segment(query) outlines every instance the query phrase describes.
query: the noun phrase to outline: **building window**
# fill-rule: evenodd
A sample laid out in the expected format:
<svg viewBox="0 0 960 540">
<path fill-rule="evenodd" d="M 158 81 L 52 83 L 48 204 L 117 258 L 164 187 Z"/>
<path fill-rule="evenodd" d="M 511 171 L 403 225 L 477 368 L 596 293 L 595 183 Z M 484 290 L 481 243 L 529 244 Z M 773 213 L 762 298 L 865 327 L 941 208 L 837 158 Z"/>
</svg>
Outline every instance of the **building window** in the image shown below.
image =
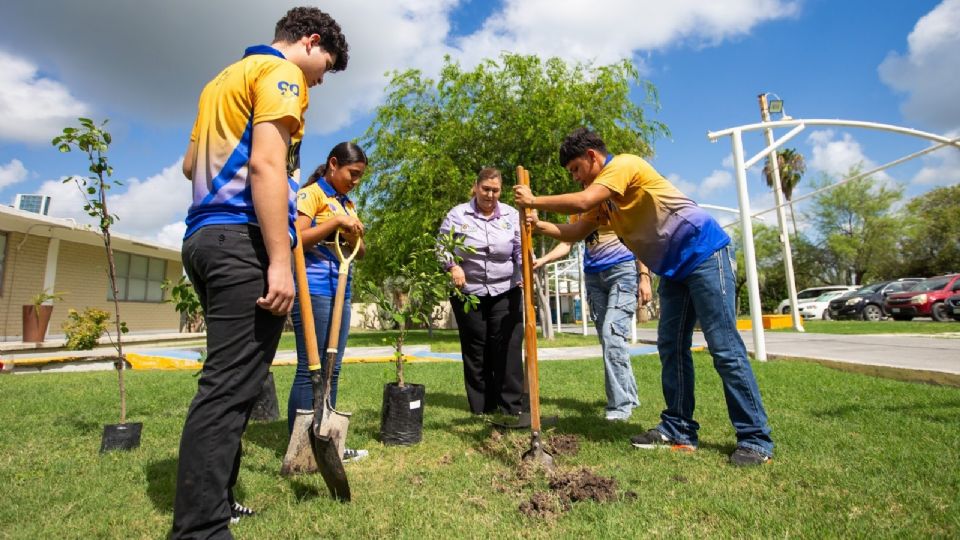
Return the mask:
<svg viewBox="0 0 960 540">
<path fill-rule="evenodd" d="M 117 284 L 120 300 L 158 303 L 163 302 L 164 298 L 163 290 L 161 286 L 165 278 L 167 260 L 120 252 L 115 252 L 115 261 L 117 276 Z M 107 300 L 113 300 L 113 294 L 108 284 Z"/>
<path fill-rule="evenodd" d="M 7 239 L 7 232 L 0 232 L 0 295 L 1 297 L 3 292 L 2 287 L 4 282 L 5 266 L 6 253 Z"/>
</svg>

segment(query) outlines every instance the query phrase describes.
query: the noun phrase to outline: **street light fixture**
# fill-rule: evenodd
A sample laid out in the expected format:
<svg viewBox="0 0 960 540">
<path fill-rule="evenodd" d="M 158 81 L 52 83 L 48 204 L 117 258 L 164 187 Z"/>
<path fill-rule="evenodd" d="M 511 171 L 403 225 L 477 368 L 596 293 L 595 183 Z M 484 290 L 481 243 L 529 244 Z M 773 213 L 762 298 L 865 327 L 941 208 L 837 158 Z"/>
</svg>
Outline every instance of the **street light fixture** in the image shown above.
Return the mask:
<svg viewBox="0 0 960 540">
<path fill-rule="evenodd" d="M 779 166 L 778 153 L 775 149 L 768 157 L 771 178 L 777 212 L 778 224 L 788 290 L 788 296 L 791 308 L 791 317 L 794 329 L 799 332 L 804 332 L 799 315 L 794 271 L 791 250 L 784 206 L 784 201 Z M 769 92 L 758 95 L 762 123 L 770 122 L 770 112 L 780 113 L 783 120 L 792 119 L 784 112 L 783 101 L 778 95 Z M 774 143 L 773 131 L 767 126 L 764 130 L 767 145 L 771 147 Z M 767 102 L 767 96 L 773 96 L 777 99 Z"/>
</svg>

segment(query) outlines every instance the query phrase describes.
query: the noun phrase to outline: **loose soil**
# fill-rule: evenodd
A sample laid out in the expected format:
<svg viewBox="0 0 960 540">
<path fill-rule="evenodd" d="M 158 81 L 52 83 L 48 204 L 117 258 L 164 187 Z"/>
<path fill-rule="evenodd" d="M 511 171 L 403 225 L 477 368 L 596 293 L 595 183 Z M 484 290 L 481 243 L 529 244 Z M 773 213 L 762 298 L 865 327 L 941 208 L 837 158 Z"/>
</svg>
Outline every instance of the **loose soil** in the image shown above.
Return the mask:
<svg viewBox="0 0 960 540">
<path fill-rule="evenodd" d="M 573 456 L 577 454 L 579 450 L 579 439 L 576 435 L 570 434 L 558 434 L 549 437 L 545 445 L 552 455 L 564 455 Z"/>
<path fill-rule="evenodd" d="M 583 468 L 570 472 L 554 472 L 549 479 L 549 492 L 535 492 L 530 499 L 521 503 L 518 510 L 526 516 L 542 519 L 551 519 L 564 512 L 570 510 L 573 503 L 581 501 L 594 501 L 600 503 L 617 501 L 617 485 L 615 479 L 597 475 L 587 468 Z M 625 498 L 635 498 L 636 494 L 629 491 Z"/>
</svg>

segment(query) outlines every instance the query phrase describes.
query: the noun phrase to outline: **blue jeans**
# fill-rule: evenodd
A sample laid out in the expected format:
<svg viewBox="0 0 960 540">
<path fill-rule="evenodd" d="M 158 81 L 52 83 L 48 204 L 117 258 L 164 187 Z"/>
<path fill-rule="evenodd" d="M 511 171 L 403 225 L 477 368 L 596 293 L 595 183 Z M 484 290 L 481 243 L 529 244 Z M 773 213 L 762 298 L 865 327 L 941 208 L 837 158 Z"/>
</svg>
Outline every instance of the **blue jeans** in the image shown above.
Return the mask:
<svg viewBox="0 0 960 540">
<path fill-rule="evenodd" d="M 743 342 L 736 328 L 734 300 L 735 278 L 732 268 L 733 251 L 726 247 L 717 251 L 680 282 L 661 279 L 659 288 L 661 311 L 657 344 L 662 366 L 661 382 L 666 405 L 657 429 L 670 438 L 681 443 L 697 446 L 699 425 L 693 418 L 695 405 L 694 392 L 694 366 L 690 349 L 695 324 L 698 319 L 717 371 L 721 378 L 729 417 L 736 433 L 738 446 L 749 448 L 768 456 L 772 455 L 774 446 L 758 386 Z"/>
<path fill-rule="evenodd" d="M 292 431 L 297 409 L 313 410 L 313 390 L 311 382 L 299 300 L 296 300 L 291 313 L 291 318 L 294 326 L 297 352 L 297 367 L 288 402 L 288 431 Z M 320 295 L 311 295 L 311 302 L 319 352 L 324 374 L 327 367 L 326 349 L 329 339 L 329 327 L 332 316 L 334 298 Z M 350 299 L 346 297 L 343 307 L 337 355 L 332 375 L 330 398 L 332 407 L 336 405 L 339 374 L 346 345 L 350 325 L 351 303 Z"/>
<path fill-rule="evenodd" d="M 625 261 L 601 272 L 584 274 L 591 319 L 594 321 L 603 352 L 605 375 L 606 411 L 609 416 L 625 419 L 631 415 L 632 409 L 639 406 L 638 389 L 633 371 L 627 342 L 631 329 L 632 319 L 637 307 L 638 275 L 635 261 Z"/>
</svg>

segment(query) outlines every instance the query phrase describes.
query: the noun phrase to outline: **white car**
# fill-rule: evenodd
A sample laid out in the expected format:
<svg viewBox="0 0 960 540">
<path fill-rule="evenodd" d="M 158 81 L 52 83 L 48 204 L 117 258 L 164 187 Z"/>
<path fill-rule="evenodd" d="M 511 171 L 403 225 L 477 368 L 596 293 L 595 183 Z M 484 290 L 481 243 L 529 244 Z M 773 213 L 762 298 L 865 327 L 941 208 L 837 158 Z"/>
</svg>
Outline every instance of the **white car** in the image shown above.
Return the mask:
<svg viewBox="0 0 960 540">
<path fill-rule="evenodd" d="M 830 291 L 817 297 L 812 301 L 798 302 L 798 311 L 803 319 L 819 319 L 830 320 L 829 309 L 829 301 L 844 294 L 848 291 Z"/>
<path fill-rule="evenodd" d="M 837 291 L 844 292 L 858 289 L 858 286 L 836 285 L 830 285 L 803 289 L 797 293 L 797 300 L 798 304 L 814 301 L 819 296 L 827 292 Z M 781 301 L 777 308 L 777 313 L 782 314 L 790 314 L 790 303 L 789 298 Z"/>
</svg>

